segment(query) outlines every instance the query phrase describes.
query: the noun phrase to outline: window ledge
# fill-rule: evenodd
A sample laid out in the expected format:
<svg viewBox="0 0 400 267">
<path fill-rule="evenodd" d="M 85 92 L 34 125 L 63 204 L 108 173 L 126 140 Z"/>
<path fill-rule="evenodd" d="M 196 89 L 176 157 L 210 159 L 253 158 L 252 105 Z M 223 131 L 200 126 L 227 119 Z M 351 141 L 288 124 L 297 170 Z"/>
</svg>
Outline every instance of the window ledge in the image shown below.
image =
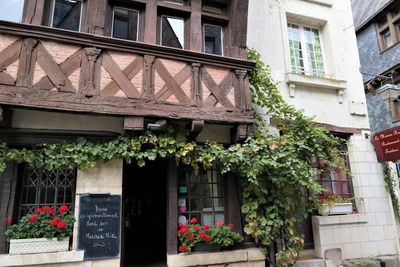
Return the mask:
<svg viewBox="0 0 400 267">
<path fill-rule="evenodd" d="M 261 249 L 255 248 L 240 250 L 235 250 L 222 252 L 206 253 L 195 253 L 171 255 L 167 255 L 167 260 L 168 266 L 173 267 L 185 267 L 192 266 L 209 265 L 220 264 L 254 262 L 260 262 L 264 263 L 266 258 L 264 254 Z"/>
<path fill-rule="evenodd" d="M 337 91 L 337 94 L 339 98 L 339 103 L 342 103 L 343 101 L 342 97 L 345 89 L 347 88 L 347 82 L 343 80 L 339 80 L 331 78 L 325 78 L 313 76 L 299 74 L 291 73 L 287 73 L 286 78 L 287 82 L 290 87 L 290 96 L 293 97 L 295 96 L 295 90 L 296 86 L 306 86 L 316 88 L 324 89 L 333 90 Z"/>
<path fill-rule="evenodd" d="M 338 225 L 349 224 L 357 224 L 366 223 L 368 222 L 368 218 L 366 214 L 349 214 L 351 215 L 346 215 L 326 216 L 312 216 L 312 221 L 313 225 L 324 226 Z"/>
<path fill-rule="evenodd" d="M 303 0 L 305 1 L 314 3 L 319 4 L 325 6 L 332 7 L 333 5 L 333 0 Z"/>
<path fill-rule="evenodd" d="M 78 262 L 82 262 L 84 259 L 84 251 L 69 251 L 67 252 L 48 253 L 38 254 L 11 255 L 0 255 L 0 266 L 27 266 L 38 265 L 59 263 Z"/>
</svg>

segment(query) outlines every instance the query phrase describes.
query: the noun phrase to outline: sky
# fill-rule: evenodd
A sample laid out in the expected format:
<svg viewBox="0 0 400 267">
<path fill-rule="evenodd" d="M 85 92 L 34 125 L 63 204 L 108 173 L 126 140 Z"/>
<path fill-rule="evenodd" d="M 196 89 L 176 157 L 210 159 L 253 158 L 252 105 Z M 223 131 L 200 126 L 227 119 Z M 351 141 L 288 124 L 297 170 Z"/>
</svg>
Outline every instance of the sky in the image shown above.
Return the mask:
<svg viewBox="0 0 400 267">
<path fill-rule="evenodd" d="M 3 20 L 16 22 L 20 22 L 21 20 L 23 8 L 24 0 L 8 0 L 6 1 L 2 1 L 1 7 L 0 10 L 0 20 Z"/>
</svg>

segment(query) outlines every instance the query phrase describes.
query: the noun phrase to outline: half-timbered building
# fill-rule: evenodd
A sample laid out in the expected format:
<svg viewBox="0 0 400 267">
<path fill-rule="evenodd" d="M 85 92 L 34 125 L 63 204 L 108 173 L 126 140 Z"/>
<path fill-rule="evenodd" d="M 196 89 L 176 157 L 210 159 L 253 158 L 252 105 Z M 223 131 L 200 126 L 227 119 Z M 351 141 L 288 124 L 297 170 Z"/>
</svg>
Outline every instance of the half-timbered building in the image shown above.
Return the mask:
<svg viewBox="0 0 400 267">
<path fill-rule="evenodd" d="M 44 143 L 71 142 L 80 137 L 95 141 L 109 140 L 123 134 L 159 129 L 171 124 L 190 132 L 190 136 L 199 143 L 210 140 L 228 144 L 244 138 L 254 120 L 251 110 L 248 74 L 254 65 L 245 58 L 248 0 L 24 0 L 12 0 L 1 4 L 0 21 L 0 140 L 9 146 L 31 148 Z M 117 208 L 121 210 L 120 224 L 116 226 L 121 235 L 113 257 L 94 253 L 87 255 L 78 242 L 80 229 L 76 221 L 69 252 L 28 255 L 7 255 L 7 243 L 4 234 L 6 224 L 0 224 L 0 266 L 149 266 L 193 266 L 223 264 L 263 266 L 265 257 L 255 249 L 244 249 L 223 253 L 180 256 L 177 250 L 177 222 L 196 218 L 205 224 L 213 224 L 218 220 L 234 224 L 235 230 L 241 232 L 240 198 L 238 180 L 232 176 L 219 174 L 216 168 L 211 168 L 204 174 L 196 174 L 167 160 L 157 160 L 141 168 L 120 160 L 113 160 L 85 170 L 51 171 L 11 162 L 0 176 L 0 222 L 12 218 L 14 222 L 38 206 L 64 203 L 73 205 L 77 221 L 84 195 L 121 196 Z"/>
</svg>

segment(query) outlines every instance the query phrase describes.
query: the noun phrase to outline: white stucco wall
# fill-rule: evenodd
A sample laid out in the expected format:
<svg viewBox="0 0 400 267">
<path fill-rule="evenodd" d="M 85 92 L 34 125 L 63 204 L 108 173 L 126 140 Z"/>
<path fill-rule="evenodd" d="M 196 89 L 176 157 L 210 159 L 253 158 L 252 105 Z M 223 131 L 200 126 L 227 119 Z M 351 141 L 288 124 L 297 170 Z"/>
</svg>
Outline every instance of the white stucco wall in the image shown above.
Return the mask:
<svg viewBox="0 0 400 267">
<path fill-rule="evenodd" d="M 398 248 L 397 235 L 390 198 L 384 187 L 382 167 L 377 161 L 374 150 L 370 140 L 369 126 L 362 77 L 359 71 L 359 60 L 352 18 L 350 0 L 249 0 L 248 46 L 254 48 L 261 53 L 263 60 L 270 65 L 273 78 L 277 83 L 284 98 L 291 104 L 305 111 L 307 115 L 314 116 L 317 122 L 333 125 L 337 127 L 357 128 L 361 133 L 353 134 L 349 141 L 349 156 L 353 181 L 354 193 L 357 200 L 358 215 L 318 217 L 314 219 L 314 229 L 315 253 L 316 257 L 324 257 L 324 250 L 332 248 L 340 248 L 345 259 L 398 254 Z M 325 69 L 328 79 L 320 79 L 302 75 L 301 79 L 309 84 L 299 86 L 298 82 L 292 92 L 288 82 L 288 75 L 291 71 L 289 45 L 287 27 L 288 22 L 319 29 L 322 41 Z M 326 83 L 344 85 L 342 99 L 337 95 L 338 91 L 333 89 L 322 89 Z M 364 204 L 358 200 L 364 199 Z"/>
<path fill-rule="evenodd" d="M 359 60 L 352 18 L 350 0 L 334 0 L 332 6 L 315 3 L 321 1 L 289 0 L 249 0 L 248 40 L 246 44 L 261 53 L 263 60 L 270 65 L 274 80 L 278 82 L 281 93 L 288 102 L 299 108 L 304 109 L 306 114 L 314 116 L 318 122 L 336 125 L 343 127 L 369 128 L 367 116 L 350 115 L 351 102 L 366 102 L 363 87 L 362 77 L 359 71 Z M 287 28 L 288 21 L 294 23 L 320 29 L 325 67 L 327 76 L 335 80 L 345 81 L 347 85 L 343 95 L 343 103 L 339 103 L 337 91 L 332 89 L 312 88 L 305 86 L 296 86 L 294 97 L 290 97 L 286 74 L 291 72 L 290 57 Z M 363 109 L 367 115 L 365 104 Z"/>
</svg>

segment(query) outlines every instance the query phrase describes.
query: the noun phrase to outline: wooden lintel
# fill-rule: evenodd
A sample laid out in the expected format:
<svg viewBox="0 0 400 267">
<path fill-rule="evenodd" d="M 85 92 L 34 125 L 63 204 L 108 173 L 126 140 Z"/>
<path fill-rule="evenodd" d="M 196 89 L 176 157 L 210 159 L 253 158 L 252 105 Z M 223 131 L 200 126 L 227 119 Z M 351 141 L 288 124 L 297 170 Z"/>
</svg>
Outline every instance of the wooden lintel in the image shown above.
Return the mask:
<svg viewBox="0 0 400 267">
<path fill-rule="evenodd" d="M 64 93 L 59 92 L 14 86 L 0 85 L 0 104 L 27 107 L 41 109 L 61 110 L 65 111 L 102 114 L 125 116 L 152 117 L 163 119 L 176 120 L 203 120 L 207 122 L 212 122 L 228 124 L 250 124 L 254 122 L 254 118 L 252 112 L 241 111 L 237 110 L 228 110 L 223 108 L 195 107 L 187 105 L 178 105 L 169 103 L 154 101 L 144 101 L 140 99 L 127 99 L 116 97 L 107 97 L 98 95 L 88 98 L 80 94 Z"/>
<path fill-rule="evenodd" d="M 232 142 L 236 143 L 244 140 L 253 134 L 253 126 L 249 124 L 242 124 L 232 129 Z"/>
<path fill-rule="evenodd" d="M 144 117 L 125 117 L 124 120 L 124 130 L 140 131 L 144 130 Z"/>
</svg>

